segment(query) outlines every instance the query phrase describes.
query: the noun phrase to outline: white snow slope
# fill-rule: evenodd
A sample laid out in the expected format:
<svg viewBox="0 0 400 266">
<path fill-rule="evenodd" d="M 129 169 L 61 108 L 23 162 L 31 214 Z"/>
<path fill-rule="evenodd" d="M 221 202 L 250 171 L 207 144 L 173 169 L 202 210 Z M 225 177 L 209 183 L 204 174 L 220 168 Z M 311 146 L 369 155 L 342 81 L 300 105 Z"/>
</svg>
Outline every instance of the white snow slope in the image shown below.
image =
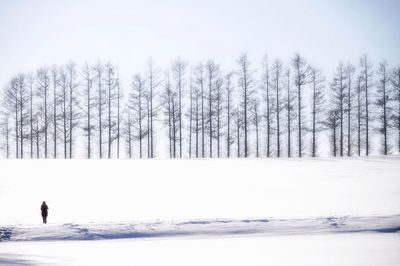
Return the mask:
<svg viewBox="0 0 400 266">
<path fill-rule="evenodd" d="M 400 258 L 400 156 L 332 159 L 194 160 L 64 160 L 18 160 L 0 161 L 1 176 L 0 181 L 0 265 L 228 265 L 399 265 Z M 49 206 L 48 225 L 41 224 L 40 205 L 45 199 Z"/>
</svg>

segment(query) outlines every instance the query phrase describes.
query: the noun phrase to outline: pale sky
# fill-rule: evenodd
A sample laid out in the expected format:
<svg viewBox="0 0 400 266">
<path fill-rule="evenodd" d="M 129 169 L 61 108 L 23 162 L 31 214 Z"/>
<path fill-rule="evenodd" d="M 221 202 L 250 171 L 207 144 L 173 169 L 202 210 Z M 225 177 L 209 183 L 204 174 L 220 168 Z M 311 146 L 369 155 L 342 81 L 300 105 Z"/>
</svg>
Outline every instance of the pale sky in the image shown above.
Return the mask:
<svg viewBox="0 0 400 266">
<path fill-rule="evenodd" d="M 266 53 L 272 58 L 278 57 L 286 61 L 297 51 L 301 53 L 312 63 L 322 67 L 325 73 L 331 73 L 339 60 L 350 61 L 357 64 L 359 55 L 367 52 L 376 63 L 386 58 L 390 65 L 400 64 L 400 0 L 339 0 L 335 1 L 313 0 L 287 0 L 283 1 L 257 0 L 180 0 L 114 1 L 96 0 L 83 1 L 73 0 L 58 1 L 52 0 L 0 0 L 0 83 L 1 89 L 11 77 L 21 71 L 25 72 L 34 71 L 42 65 L 63 64 L 71 60 L 81 64 L 85 62 L 94 63 L 99 60 L 112 62 L 119 66 L 121 78 L 126 82 L 135 72 L 144 70 L 147 59 L 152 56 L 156 64 L 162 67 L 169 66 L 171 61 L 178 56 L 191 63 L 196 63 L 211 58 L 221 64 L 224 70 L 236 69 L 236 59 L 243 52 L 247 52 L 255 68 L 259 68 L 262 57 Z"/>
</svg>

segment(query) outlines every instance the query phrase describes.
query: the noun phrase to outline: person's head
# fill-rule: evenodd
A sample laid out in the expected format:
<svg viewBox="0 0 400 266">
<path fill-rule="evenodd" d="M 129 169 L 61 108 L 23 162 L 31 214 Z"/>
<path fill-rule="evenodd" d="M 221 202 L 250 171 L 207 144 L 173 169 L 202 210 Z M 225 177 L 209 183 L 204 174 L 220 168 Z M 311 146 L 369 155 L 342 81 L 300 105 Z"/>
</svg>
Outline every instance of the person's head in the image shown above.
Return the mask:
<svg viewBox="0 0 400 266">
<path fill-rule="evenodd" d="M 42 205 L 46 205 L 46 203 L 47 202 L 43 201 Z"/>
</svg>

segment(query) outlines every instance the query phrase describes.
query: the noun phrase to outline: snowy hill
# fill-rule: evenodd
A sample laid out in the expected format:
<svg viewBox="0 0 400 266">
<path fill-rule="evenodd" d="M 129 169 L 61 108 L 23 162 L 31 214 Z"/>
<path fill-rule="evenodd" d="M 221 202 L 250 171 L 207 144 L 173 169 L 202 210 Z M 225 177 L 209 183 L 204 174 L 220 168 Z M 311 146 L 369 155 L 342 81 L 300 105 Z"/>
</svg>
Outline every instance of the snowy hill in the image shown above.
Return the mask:
<svg viewBox="0 0 400 266">
<path fill-rule="evenodd" d="M 264 262 L 269 265 L 397 265 L 400 260 L 400 156 L 389 157 L 296 159 L 202 160 L 20 160 L 1 161 L 0 192 L 0 265 L 231 265 L 259 265 Z M 41 224 L 40 205 L 44 199 L 49 205 L 48 225 Z"/>
<path fill-rule="evenodd" d="M 81 223 L 111 223 L 123 221 L 183 220 L 194 219 L 237 219 L 262 217 L 291 218 L 342 216 L 400 215 L 400 156 L 387 157 L 354 158 L 334 159 L 330 158 L 308 159 L 192 160 L 26 160 L 4 160 L 0 162 L 2 173 L 0 177 L 0 225 L 28 225 L 41 223 L 40 205 L 44 199 L 50 208 L 48 220 L 50 224 Z"/>
</svg>

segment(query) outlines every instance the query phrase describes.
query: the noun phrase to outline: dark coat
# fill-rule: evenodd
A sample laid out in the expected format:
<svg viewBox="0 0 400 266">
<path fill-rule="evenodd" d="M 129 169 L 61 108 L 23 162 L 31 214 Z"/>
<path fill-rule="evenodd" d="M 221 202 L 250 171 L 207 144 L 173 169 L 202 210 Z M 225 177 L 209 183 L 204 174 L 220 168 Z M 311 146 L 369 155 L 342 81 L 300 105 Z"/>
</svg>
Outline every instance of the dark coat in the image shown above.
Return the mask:
<svg viewBox="0 0 400 266">
<path fill-rule="evenodd" d="M 48 215 L 48 207 L 44 202 L 41 206 L 41 213 L 42 217 L 47 217 Z"/>
</svg>

